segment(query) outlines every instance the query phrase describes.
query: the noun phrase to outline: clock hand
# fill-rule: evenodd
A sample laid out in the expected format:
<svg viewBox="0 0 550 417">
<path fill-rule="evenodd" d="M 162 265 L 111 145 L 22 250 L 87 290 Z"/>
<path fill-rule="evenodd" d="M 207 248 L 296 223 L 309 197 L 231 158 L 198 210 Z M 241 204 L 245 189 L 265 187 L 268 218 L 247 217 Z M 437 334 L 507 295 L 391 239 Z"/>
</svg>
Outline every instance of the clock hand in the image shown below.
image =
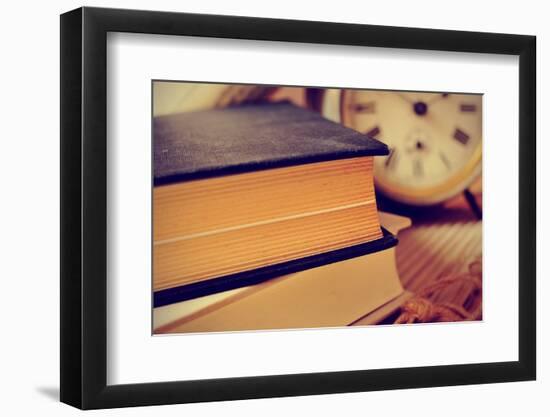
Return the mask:
<svg viewBox="0 0 550 417">
<path fill-rule="evenodd" d="M 423 116 L 427 113 L 430 106 L 436 102 L 444 98 L 447 98 L 449 94 L 447 93 L 443 93 L 439 96 L 438 96 L 427 102 L 421 101 L 413 102 L 413 109 L 415 113 L 419 116 Z"/>
<path fill-rule="evenodd" d="M 436 97 L 428 102 L 427 101 L 427 105 L 430 105 L 441 100 L 442 99 L 447 98 L 449 95 L 449 93 L 442 93 L 441 95 Z"/>
<path fill-rule="evenodd" d="M 404 100 L 408 103 L 412 105 L 413 110 L 417 116 L 423 116 L 427 113 L 428 109 L 428 105 L 431 103 L 427 103 L 421 100 L 418 100 L 412 99 L 402 93 L 396 92 L 396 95 L 403 99 Z"/>
<path fill-rule="evenodd" d="M 414 104 L 415 102 L 415 100 L 413 100 L 406 96 L 402 93 L 396 93 L 397 97 L 398 96 L 410 104 Z"/>
</svg>

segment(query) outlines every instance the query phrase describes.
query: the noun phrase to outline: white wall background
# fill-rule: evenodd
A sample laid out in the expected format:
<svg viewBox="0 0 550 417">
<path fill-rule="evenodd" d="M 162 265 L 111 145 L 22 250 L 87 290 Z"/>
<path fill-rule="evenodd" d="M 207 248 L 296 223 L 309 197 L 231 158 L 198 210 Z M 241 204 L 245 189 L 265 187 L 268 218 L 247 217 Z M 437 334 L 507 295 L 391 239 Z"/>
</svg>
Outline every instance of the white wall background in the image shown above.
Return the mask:
<svg viewBox="0 0 550 417">
<path fill-rule="evenodd" d="M 77 411 L 58 402 L 59 292 L 59 13 L 81 6 L 80 2 L 65 0 L 52 4 L 45 2 L 10 2 L 3 5 L 1 26 L 1 63 L 0 116 L 1 124 L 0 178 L 3 198 L 0 207 L 0 276 L 3 282 L 0 300 L 2 335 L 0 346 L 0 409 L 4 415 L 25 415 L 39 412 L 46 415 L 74 415 Z M 421 415 L 425 416 L 506 415 L 548 415 L 550 404 L 545 394 L 550 391 L 550 362 L 545 354 L 550 345 L 550 304 L 542 302 L 550 296 L 550 284 L 544 278 L 550 274 L 550 265 L 542 258 L 550 248 L 550 221 L 539 214 L 550 209 L 550 194 L 542 188 L 550 176 L 550 165 L 542 166 L 544 155 L 550 156 L 549 146 L 541 140 L 550 135 L 550 124 L 542 119 L 550 96 L 550 87 L 542 75 L 550 66 L 550 34 L 544 2 L 528 0 L 520 2 L 484 2 L 465 0 L 454 3 L 435 1 L 354 2 L 341 0 L 331 3 L 298 1 L 259 2 L 252 0 L 203 0 L 191 3 L 165 0 L 149 1 L 87 1 L 87 6 L 98 6 L 318 20 L 449 29 L 532 34 L 538 36 L 538 157 L 539 163 L 538 284 L 538 381 L 534 382 L 319 396 L 101 411 L 98 415 L 180 415 L 184 413 L 195 416 L 270 415 L 309 413 L 319 415 Z"/>
</svg>

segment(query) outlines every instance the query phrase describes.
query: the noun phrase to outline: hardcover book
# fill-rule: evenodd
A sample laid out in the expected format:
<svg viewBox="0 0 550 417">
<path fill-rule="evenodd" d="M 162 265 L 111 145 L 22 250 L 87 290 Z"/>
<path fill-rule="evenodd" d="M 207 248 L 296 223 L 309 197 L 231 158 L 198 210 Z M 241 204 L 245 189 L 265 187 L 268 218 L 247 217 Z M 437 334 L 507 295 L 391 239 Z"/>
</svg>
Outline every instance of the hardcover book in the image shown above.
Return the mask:
<svg viewBox="0 0 550 417">
<path fill-rule="evenodd" d="M 155 307 L 261 282 L 271 278 L 375 252 L 396 245 L 395 237 L 381 228 L 378 218 L 373 181 L 373 157 L 388 154 L 387 147 L 377 140 L 327 120 L 316 113 L 284 103 L 245 106 L 156 117 L 153 122 L 154 149 L 153 232 L 153 283 Z"/>
<path fill-rule="evenodd" d="M 395 246 L 381 251 L 275 278 L 259 284 L 244 287 L 155 308 L 153 314 L 154 334 L 232 331 L 329 327 L 375 324 L 395 311 L 411 295 L 402 288 L 397 268 Z M 394 234 L 410 226 L 410 219 L 380 211 L 381 224 Z"/>
</svg>

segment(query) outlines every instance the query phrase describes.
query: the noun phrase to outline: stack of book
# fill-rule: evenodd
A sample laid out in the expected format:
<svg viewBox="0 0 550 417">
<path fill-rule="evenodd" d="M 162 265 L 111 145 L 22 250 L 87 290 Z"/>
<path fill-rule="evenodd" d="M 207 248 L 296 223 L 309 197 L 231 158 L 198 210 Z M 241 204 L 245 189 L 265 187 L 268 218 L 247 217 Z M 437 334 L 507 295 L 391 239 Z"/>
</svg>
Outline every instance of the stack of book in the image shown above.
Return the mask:
<svg viewBox="0 0 550 417">
<path fill-rule="evenodd" d="M 389 153 L 387 147 L 376 140 L 323 118 L 316 113 L 284 103 L 245 106 L 156 117 L 154 121 L 153 257 L 154 333 L 250 330 L 336 326 L 349 325 L 401 295 L 403 290 L 396 274 L 393 250 L 398 240 L 380 225 L 373 183 L 373 157 Z"/>
</svg>

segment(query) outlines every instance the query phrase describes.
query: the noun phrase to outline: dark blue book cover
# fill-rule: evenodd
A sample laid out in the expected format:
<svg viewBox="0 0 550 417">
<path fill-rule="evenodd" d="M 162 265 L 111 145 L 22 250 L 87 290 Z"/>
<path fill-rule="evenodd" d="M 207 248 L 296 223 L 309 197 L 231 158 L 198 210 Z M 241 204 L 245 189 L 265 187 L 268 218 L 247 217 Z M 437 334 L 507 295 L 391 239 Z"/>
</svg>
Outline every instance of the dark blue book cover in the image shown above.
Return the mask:
<svg viewBox="0 0 550 417">
<path fill-rule="evenodd" d="M 159 185 L 176 182 L 287 166 L 364 156 L 388 155 L 387 146 L 377 140 L 324 118 L 318 113 L 300 108 L 287 103 L 259 104 L 155 117 L 153 121 L 154 159 L 154 184 Z"/>
</svg>

